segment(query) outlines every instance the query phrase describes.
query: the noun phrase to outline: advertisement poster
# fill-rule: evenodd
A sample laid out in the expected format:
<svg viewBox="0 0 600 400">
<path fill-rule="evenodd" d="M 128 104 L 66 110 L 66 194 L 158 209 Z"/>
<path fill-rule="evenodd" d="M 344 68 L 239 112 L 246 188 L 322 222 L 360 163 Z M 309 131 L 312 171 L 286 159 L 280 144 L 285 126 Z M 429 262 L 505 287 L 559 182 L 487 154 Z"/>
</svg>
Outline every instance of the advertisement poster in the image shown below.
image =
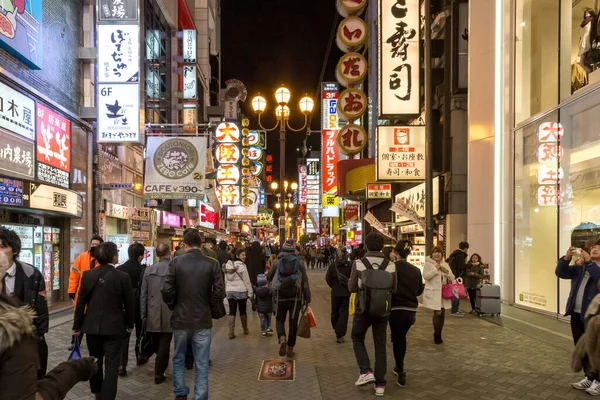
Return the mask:
<svg viewBox="0 0 600 400">
<path fill-rule="evenodd" d="M 15 232 L 19 237 L 21 241 L 21 249 L 33 249 L 34 245 L 34 227 L 30 226 L 19 225 L 15 225 L 3 224 L 2 226 Z"/>
<path fill-rule="evenodd" d="M 30 68 L 35 69 L 42 69 L 43 29 L 42 12 L 43 4 L 43 0 L 22 0 L 18 1 L 14 0 L 2 0 L 0 3 L 0 46 L 16 57 Z"/>
<path fill-rule="evenodd" d="M 6 178 L 0 178 L 0 205 L 17 206 L 23 206 L 23 181 L 19 180 L 12 179 Z"/>
<path fill-rule="evenodd" d="M 30 265 L 34 265 L 34 258 L 33 249 L 22 249 L 19 254 L 18 260 L 22 262 Z"/>
<path fill-rule="evenodd" d="M 70 177 L 70 169 L 71 145 L 70 141 L 71 131 L 70 121 L 54 112 L 50 109 L 38 103 L 37 106 L 37 146 L 36 150 L 37 162 L 37 172 L 38 180 L 69 189 Z"/>
<path fill-rule="evenodd" d="M 119 253 L 118 263 L 119 265 L 125 262 L 129 259 L 128 254 L 128 250 L 130 243 L 131 245 L 131 240 L 129 235 L 116 234 L 114 235 L 107 235 L 107 240 L 105 241 L 116 243 Z"/>
<path fill-rule="evenodd" d="M 144 199 L 186 199 L 191 196 L 202 194 L 204 189 L 204 180 L 206 161 L 207 139 L 203 137 L 149 137 L 147 142 L 146 171 L 144 178 Z"/>
<path fill-rule="evenodd" d="M 227 208 L 228 212 L 228 220 L 237 221 L 256 221 L 258 217 L 258 209 L 259 203 L 258 199 L 259 195 L 259 188 L 248 188 L 249 194 L 245 197 L 250 200 L 250 204 L 246 206 L 232 206 Z"/>
<path fill-rule="evenodd" d="M 50 288 L 52 287 L 51 282 L 52 284 L 52 251 L 44 251 L 44 261 L 43 272 L 46 288 Z"/>
<path fill-rule="evenodd" d="M 53 273 L 52 290 L 59 290 L 60 288 L 60 251 L 58 246 L 54 246 L 53 249 L 52 255 L 53 267 Z"/>
</svg>

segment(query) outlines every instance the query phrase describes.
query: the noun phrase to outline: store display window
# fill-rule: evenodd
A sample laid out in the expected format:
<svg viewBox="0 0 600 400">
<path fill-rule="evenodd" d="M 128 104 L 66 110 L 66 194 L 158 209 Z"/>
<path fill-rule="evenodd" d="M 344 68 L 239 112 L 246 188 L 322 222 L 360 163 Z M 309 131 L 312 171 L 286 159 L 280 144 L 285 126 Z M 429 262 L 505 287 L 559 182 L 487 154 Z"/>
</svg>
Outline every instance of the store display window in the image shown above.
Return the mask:
<svg viewBox="0 0 600 400">
<path fill-rule="evenodd" d="M 564 8 L 565 12 L 565 18 L 570 26 L 571 42 L 565 46 L 569 50 L 571 65 L 571 94 L 594 82 L 600 81 L 600 44 L 599 5 L 597 0 L 572 0 L 570 9 Z"/>
</svg>

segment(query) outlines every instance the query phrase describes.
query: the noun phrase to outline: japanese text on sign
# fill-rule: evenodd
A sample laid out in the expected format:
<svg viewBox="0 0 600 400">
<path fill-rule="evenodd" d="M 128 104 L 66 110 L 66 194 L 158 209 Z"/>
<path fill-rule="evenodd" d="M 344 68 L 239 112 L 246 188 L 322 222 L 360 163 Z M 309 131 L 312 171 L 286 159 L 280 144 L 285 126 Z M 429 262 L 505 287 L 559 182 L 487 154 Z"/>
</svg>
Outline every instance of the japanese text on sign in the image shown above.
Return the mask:
<svg viewBox="0 0 600 400">
<path fill-rule="evenodd" d="M 33 100 L 8 86 L 0 82 L 0 126 L 19 135 L 28 139 L 33 140 L 35 131 L 35 104 Z"/>
<path fill-rule="evenodd" d="M 395 180 L 399 179 L 414 180 L 420 180 L 424 179 L 425 165 L 425 128 L 421 126 L 402 127 L 384 126 L 377 126 L 377 155 L 376 159 L 377 167 L 377 180 Z"/>
</svg>

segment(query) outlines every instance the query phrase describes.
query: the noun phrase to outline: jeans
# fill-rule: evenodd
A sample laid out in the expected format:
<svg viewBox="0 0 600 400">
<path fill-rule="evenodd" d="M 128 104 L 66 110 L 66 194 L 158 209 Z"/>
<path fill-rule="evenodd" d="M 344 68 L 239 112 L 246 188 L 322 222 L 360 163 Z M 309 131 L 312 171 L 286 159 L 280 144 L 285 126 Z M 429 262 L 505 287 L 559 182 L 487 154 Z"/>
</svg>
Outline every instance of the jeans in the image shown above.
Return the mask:
<svg viewBox="0 0 600 400">
<path fill-rule="evenodd" d="M 93 335 L 87 334 L 87 344 L 90 357 L 97 357 L 98 370 L 89 380 L 92 393 L 96 394 L 100 394 L 100 399 L 105 400 L 114 400 L 117 394 L 118 374 L 121 347 L 123 340 L 122 335 L 111 336 L 101 335 Z"/>
<path fill-rule="evenodd" d="M 406 352 L 407 343 L 406 338 L 408 332 L 415 322 L 417 312 L 405 310 L 396 310 L 391 312 L 389 319 L 389 323 L 391 331 L 393 346 L 394 357 L 396 365 L 396 372 L 404 372 L 404 360 Z"/>
<path fill-rule="evenodd" d="M 458 313 L 459 311 L 460 304 L 460 300 L 455 298 L 451 300 L 452 307 L 451 308 L 451 313 L 454 314 Z"/>
<path fill-rule="evenodd" d="M 155 376 L 163 376 L 168 367 L 170 352 L 170 346 L 173 334 L 169 332 L 164 332 L 162 333 L 153 333 L 153 337 L 154 341 L 158 343 L 158 348 L 156 356 L 155 365 Z"/>
<path fill-rule="evenodd" d="M 277 305 L 276 322 L 277 338 L 286 337 L 285 324 L 287 314 L 289 311 L 289 334 L 287 337 L 287 345 L 290 347 L 294 347 L 296 342 L 298 323 L 299 316 L 302 306 L 301 302 L 297 300 L 278 300 Z"/>
<path fill-rule="evenodd" d="M 173 377 L 174 396 L 186 396 L 191 392 L 185 381 L 185 356 L 188 342 L 188 338 L 191 338 L 195 364 L 195 377 L 194 400 L 208 400 L 208 377 L 211 337 L 211 329 L 203 329 L 199 330 L 176 330 L 173 332 L 174 338 Z"/>
<path fill-rule="evenodd" d="M 261 329 L 261 332 L 264 333 L 269 329 L 271 329 L 271 313 L 259 313 Z"/>
<path fill-rule="evenodd" d="M 388 319 L 384 318 L 376 320 L 359 314 L 355 314 L 353 323 L 352 336 L 354 352 L 360 369 L 360 374 L 364 374 L 368 372 L 373 372 L 370 365 L 370 359 L 365 344 L 365 337 L 369 327 L 371 327 L 375 349 L 375 370 L 374 372 L 376 385 L 386 385 L 385 377 L 387 366 L 386 340 Z"/>
<path fill-rule="evenodd" d="M 331 297 L 331 323 L 334 330 L 337 338 L 340 338 L 345 336 L 347 332 L 347 328 L 349 313 L 349 297 Z"/>
</svg>

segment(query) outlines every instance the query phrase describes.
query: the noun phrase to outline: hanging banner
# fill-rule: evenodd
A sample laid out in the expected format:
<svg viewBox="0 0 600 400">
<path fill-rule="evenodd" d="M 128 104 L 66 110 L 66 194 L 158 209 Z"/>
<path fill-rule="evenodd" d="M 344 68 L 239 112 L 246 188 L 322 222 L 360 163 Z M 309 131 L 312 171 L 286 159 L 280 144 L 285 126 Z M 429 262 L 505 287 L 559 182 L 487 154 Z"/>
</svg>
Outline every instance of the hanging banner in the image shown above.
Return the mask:
<svg viewBox="0 0 600 400">
<path fill-rule="evenodd" d="M 188 63 L 195 64 L 197 60 L 196 32 L 196 30 L 183 30 L 183 38 L 182 42 L 183 60 L 184 63 Z"/>
<path fill-rule="evenodd" d="M 369 212 L 364 216 L 364 221 L 368 222 L 373 228 L 377 230 L 385 236 L 394 240 L 397 240 L 393 236 L 389 234 L 387 227 L 382 223 L 370 212 Z"/>
<path fill-rule="evenodd" d="M 397 215 L 402 216 L 407 218 L 411 221 L 417 224 L 425 231 L 426 227 L 425 220 L 419 216 L 417 212 L 412 208 L 405 203 L 402 199 L 397 199 L 390 209 L 392 211 L 396 213 Z"/>
<path fill-rule="evenodd" d="M 379 118 L 383 119 L 394 116 L 405 115 L 415 115 L 420 114 L 420 0 L 404 0 L 400 3 L 396 0 L 379 0 L 379 13 L 377 26 L 379 30 L 378 42 L 379 90 Z"/>
<path fill-rule="evenodd" d="M 406 204 L 408 208 L 414 210 L 420 218 L 425 218 L 425 183 L 418 184 L 412 188 L 395 195 L 395 201 L 401 200 Z M 433 179 L 433 192 L 432 196 L 433 208 L 433 215 L 437 215 L 439 212 L 440 186 L 440 180 L 439 176 Z M 395 221 L 398 223 L 410 220 L 397 213 Z"/>
<path fill-rule="evenodd" d="M 425 127 L 421 126 L 406 126 L 402 127 L 394 126 L 378 126 L 376 133 L 376 181 L 395 180 L 421 180 L 425 179 Z"/>
<path fill-rule="evenodd" d="M 146 159 L 146 169 L 144 179 L 144 199 L 186 199 L 191 195 L 202 195 L 204 190 L 204 183 L 207 143 L 207 139 L 203 137 L 149 137 L 147 142 Z"/>
<path fill-rule="evenodd" d="M 183 68 L 183 96 L 184 100 L 193 100 L 197 98 L 197 80 L 196 65 L 185 65 Z"/>
</svg>

